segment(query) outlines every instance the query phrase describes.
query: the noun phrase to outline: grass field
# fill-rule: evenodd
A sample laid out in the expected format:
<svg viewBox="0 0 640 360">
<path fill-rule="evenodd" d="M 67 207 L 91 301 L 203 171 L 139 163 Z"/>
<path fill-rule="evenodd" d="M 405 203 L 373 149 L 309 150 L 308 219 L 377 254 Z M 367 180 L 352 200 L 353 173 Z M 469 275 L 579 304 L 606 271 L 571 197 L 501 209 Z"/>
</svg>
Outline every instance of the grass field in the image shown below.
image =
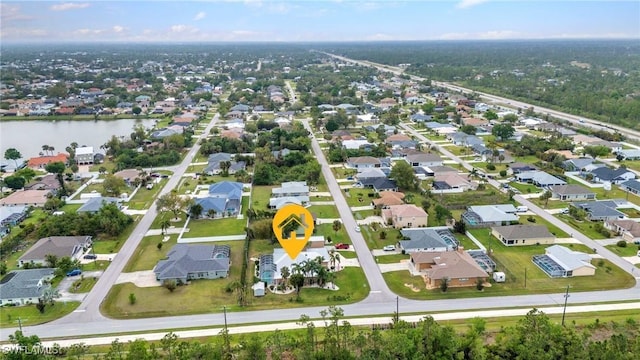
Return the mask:
<svg viewBox="0 0 640 360">
<path fill-rule="evenodd" d="M 374 189 L 367 189 L 353 188 L 344 193 L 345 198 L 347 202 L 350 207 L 357 207 L 370 205 L 372 200 L 376 197 L 371 197 L 370 194 L 375 194 Z"/>
<path fill-rule="evenodd" d="M 379 228 L 376 232 L 371 226 L 365 225 L 367 226 L 360 226 L 363 236 L 368 245 L 369 249 L 382 249 L 386 245 L 395 245 L 400 237 L 400 231 L 396 229 L 390 228 Z M 386 233 L 385 234 L 385 239 L 381 239 L 382 232 Z"/>
<path fill-rule="evenodd" d="M 334 219 L 340 217 L 338 210 L 335 205 L 313 205 L 307 209 L 318 218 L 323 219 Z"/>
<path fill-rule="evenodd" d="M 154 184 L 153 188 L 149 190 L 145 187 L 141 187 L 127 204 L 130 209 L 138 210 L 149 209 L 151 205 L 155 199 L 160 190 L 166 185 L 167 179 L 163 178 L 160 183 Z"/>
<path fill-rule="evenodd" d="M 245 234 L 246 220 L 242 219 L 237 219 L 235 216 L 230 218 L 216 219 L 207 219 L 191 220 L 188 225 L 189 232 L 185 233 L 185 238 L 215 236 L 238 235 Z"/>
<path fill-rule="evenodd" d="M 352 243 L 345 230 L 343 226 L 337 232 L 332 229 L 333 224 L 320 224 L 315 226 L 315 235 L 321 235 L 325 237 L 325 240 L 330 237 L 332 241 L 332 244 L 343 243 L 350 244 Z"/>
<path fill-rule="evenodd" d="M 94 277 L 85 277 L 75 281 L 72 285 L 69 290 L 70 293 L 88 293 L 93 287 L 96 283 L 98 278 Z"/>
<path fill-rule="evenodd" d="M 0 327 L 4 328 L 11 327 L 18 327 L 18 318 L 23 326 L 28 325 L 33 325 L 45 323 L 59 318 L 70 313 L 76 309 L 81 304 L 78 302 L 57 302 L 52 305 L 47 305 L 43 314 L 40 314 L 35 305 L 20 306 L 14 307 L 0 307 Z"/>
<path fill-rule="evenodd" d="M 157 236 L 150 236 L 144 237 L 138 246 L 127 264 L 123 270 L 123 272 L 129 272 L 147 270 L 151 270 L 154 268 L 158 261 L 165 258 L 167 253 L 176 243 L 177 235 L 171 235 L 169 240 L 166 242 L 162 242 L 163 238 L 160 234 Z M 162 248 L 160 249 L 157 247 L 159 243 L 162 243 Z"/>
<path fill-rule="evenodd" d="M 603 239 L 607 237 L 595 230 L 595 223 L 588 220 L 578 221 L 569 215 L 566 215 L 557 215 L 557 217 L 577 230 L 592 239 Z"/>
<path fill-rule="evenodd" d="M 254 209 L 259 210 L 268 210 L 269 200 L 271 196 L 271 190 L 277 186 L 254 186 L 252 190 L 252 205 Z"/>
<path fill-rule="evenodd" d="M 640 245 L 633 244 L 629 243 L 628 242 L 626 247 L 620 247 L 616 245 L 610 245 L 604 246 L 619 256 L 624 257 L 635 256 L 640 249 Z"/>
<path fill-rule="evenodd" d="M 388 264 L 397 263 L 403 260 L 409 260 L 410 256 L 405 254 L 392 254 L 390 255 L 386 255 L 376 256 L 375 259 L 377 263 L 382 264 Z"/>
</svg>

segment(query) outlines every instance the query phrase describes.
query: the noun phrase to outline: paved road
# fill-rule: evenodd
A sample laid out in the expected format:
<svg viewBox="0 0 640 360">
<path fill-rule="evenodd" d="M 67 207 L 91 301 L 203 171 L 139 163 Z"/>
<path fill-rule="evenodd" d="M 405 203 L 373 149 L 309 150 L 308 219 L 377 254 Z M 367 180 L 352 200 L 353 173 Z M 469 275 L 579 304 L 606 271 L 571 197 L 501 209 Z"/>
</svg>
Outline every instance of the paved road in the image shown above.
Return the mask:
<svg viewBox="0 0 640 360">
<path fill-rule="evenodd" d="M 502 104 L 503 106 L 515 109 L 519 108 L 524 109 L 533 107 L 536 113 L 542 113 L 560 119 L 568 121 L 576 125 L 612 132 L 618 132 L 636 138 L 640 137 L 640 132 L 630 129 L 615 125 L 611 125 L 607 123 L 543 107 L 486 93 L 481 92 L 444 82 L 432 81 L 432 85 L 464 93 L 473 93 L 477 94 L 483 99 L 493 102 Z M 404 73 L 404 69 L 372 62 L 370 61 L 357 60 L 329 53 L 322 52 L 326 55 L 345 61 L 376 68 L 381 71 L 390 72 L 399 75 Z M 426 79 L 418 76 L 411 75 L 411 79 L 417 81 L 422 81 Z"/>
<path fill-rule="evenodd" d="M 155 200 L 150 208 L 142 218 L 109 266 L 101 276 L 91 292 L 87 295 L 78 308 L 71 314 L 53 322 L 53 324 L 61 324 L 95 322 L 102 321 L 106 319 L 99 311 L 100 305 L 107 295 L 110 289 L 115 283 L 119 275 L 122 271 L 142 239 L 145 236 L 157 214 L 156 205 Z M 205 131 L 196 141 L 185 157 L 181 164 L 174 167 L 174 173 L 169 179 L 167 183 L 158 196 L 164 195 L 174 189 L 178 184 L 183 174 L 200 148 L 199 139 L 207 135 L 218 119 L 217 113 L 207 127 Z"/>
</svg>

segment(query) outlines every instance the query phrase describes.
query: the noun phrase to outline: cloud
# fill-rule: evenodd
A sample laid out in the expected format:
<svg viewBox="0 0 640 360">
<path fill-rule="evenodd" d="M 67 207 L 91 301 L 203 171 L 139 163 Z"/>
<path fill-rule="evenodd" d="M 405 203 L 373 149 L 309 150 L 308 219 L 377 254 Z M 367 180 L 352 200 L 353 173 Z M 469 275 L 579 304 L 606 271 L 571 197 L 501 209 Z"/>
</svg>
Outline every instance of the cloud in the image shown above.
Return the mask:
<svg viewBox="0 0 640 360">
<path fill-rule="evenodd" d="M 90 4 L 88 3 L 63 3 L 61 4 L 56 4 L 51 6 L 50 9 L 54 11 L 64 11 L 69 10 L 86 8 L 90 6 Z"/>
<path fill-rule="evenodd" d="M 508 30 L 494 30 L 478 33 L 470 33 L 466 32 L 456 33 L 446 33 L 441 35 L 436 39 L 443 40 L 493 40 L 514 39 L 518 39 L 527 38 L 527 36 L 523 36 L 523 34 L 514 31 Z"/>
<path fill-rule="evenodd" d="M 387 41 L 394 40 L 394 38 L 392 35 L 380 33 L 378 33 L 366 37 L 365 40 L 368 41 Z"/>
<path fill-rule="evenodd" d="M 456 8 L 461 9 L 465 9 L 488 2 L 490 0 L 461 0 L 458 4 L 457 2 Z"/>
<path fill-rule="evenodd" d="M 34 19 L 34 17 L 21 13 L 19 5 L 11 5 L 4 3 L 0 3 L 0 19 L 2 23 L 13 21 L 17 21 L 30 20 Z"/>
<path fill-rule="evenodd" d="M 206 17 L 206 13 L 202 11 L 201 11 L 197 13 L 194 18 L 194 21 L 198 21 L 204 19 Z"/>
<path fill-rule="evenodd" d="M 113 32 L 118 33 L 122 33 L 125 29 L 125 28 L 119 25 L 116 25 L 112 27 Z"/>
<path fill-rule="evenodd" d="M 198 29 L 192 26 L 181 24 L 177 25 L 172 25 L 170 28 L 170 32 L 175 34 L 178 33 L 194 33 L 198 32 Z"/>
</svg>

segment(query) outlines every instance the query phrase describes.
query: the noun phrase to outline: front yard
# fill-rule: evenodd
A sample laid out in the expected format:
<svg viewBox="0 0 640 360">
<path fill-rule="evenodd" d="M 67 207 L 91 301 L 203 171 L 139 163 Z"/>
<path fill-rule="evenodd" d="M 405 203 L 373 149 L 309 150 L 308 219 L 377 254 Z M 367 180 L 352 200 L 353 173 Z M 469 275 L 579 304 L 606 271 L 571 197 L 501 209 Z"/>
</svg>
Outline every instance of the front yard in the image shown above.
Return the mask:
<svg viewBox="0 0 640 360">
<path fill-rule="evenodd" d="M 40 313 L 34 305 L 20 306 L 12 307 L 6 306 L 0 307 L 0 327 L 4 328 L 15 327 L 19 327 L 18 318 L 23 326 L 40 324 L 49 322 L 67 315 L 76 309 L 80 304 L 80 302 L 57 302 L 52 305 L 47 305 L 43 314 Z"/>
<path fill-rule="evenodd" d="M 247 221 L 244 219 L 237 219 L 235 216 L 230 218 L 216 219 L 206 219 L 190 220 L 188 226 L 189 231 L 184 234 L 184 238 L 205 237 L 216 236 L 239 235 L 244 234 Z"/>
</svg>

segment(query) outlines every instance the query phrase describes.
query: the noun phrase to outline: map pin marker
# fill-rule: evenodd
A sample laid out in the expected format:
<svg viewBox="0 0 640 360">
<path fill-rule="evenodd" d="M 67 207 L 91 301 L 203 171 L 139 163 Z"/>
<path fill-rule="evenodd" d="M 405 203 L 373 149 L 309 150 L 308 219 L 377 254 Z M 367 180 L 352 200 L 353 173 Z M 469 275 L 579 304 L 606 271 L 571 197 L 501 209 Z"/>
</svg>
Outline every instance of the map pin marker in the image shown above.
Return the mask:
<svg viewBox="0 0 640 360">
<path fill-rule="evenodd" d="M 289 204 L 278 210 L 274 217 L 272 224 L 272 228 L 275 235 L 282 247 L 293 261 L 305 247 L 314 230 L 314 222 L 311 214 L 307 209 L 302 206 L 294 204 Z"/>
</svg>

